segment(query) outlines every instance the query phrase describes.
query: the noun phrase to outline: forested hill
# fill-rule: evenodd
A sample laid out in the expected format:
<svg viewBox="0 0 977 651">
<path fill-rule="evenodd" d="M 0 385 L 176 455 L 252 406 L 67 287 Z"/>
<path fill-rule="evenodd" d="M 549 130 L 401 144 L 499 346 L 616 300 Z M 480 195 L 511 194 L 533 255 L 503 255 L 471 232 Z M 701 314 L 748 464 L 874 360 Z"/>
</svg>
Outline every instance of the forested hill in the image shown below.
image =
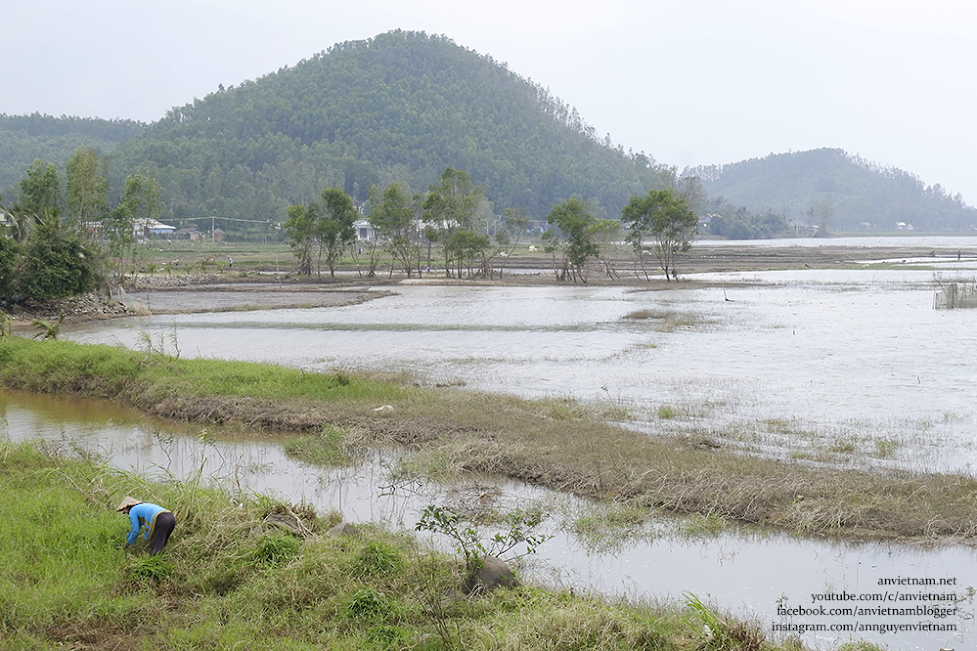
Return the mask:
<svg viewBox="0 0 977 651">
<path fill-rule="evenodd" d="M 768 211 L 784 215 L 793 222 L 818 223 L 819 213 L 828 210 L 831 229 L 837 231 L 894 231 L 910 225 L 917 231 L 968 231 L 977 227 L 977 209 L 966 205 L 959 194 L 951 196 L 940 185 L 926 186 L 916 175 L 894 168 L 875 164 L 841 150 L 825 148 L 811 151 L 776 154 L 722 166 L 699 167 L 685 172 L 699 176 L 708 195 L 721 198 L 729 204 L 743 206 L 757 213 Z"/>
<path fill-rule="evenodd" d="M 368 40 L 342 43 L 295 65 L 235 87 L 223 89 L 177 109 L 117 150 L 112 168 L 122 172 L 150 168 L 162 184 L 170 218 L 181 219 L 212 215 L 262 220 L 283 216 L 286 205 L 311 201 L 323 188 L 340 187 L 356 199 L 365 200 L 368 186 L 402 180 L 415 192 L 425 191 L 448 166 L 468 172 L 475 183 L 484 185 L 497 211 L 509 207 L 522 208 L 533 217 L 544 218 L 554 203 L 576 194 L 596 204 L 614 218 L 632 195 L 645 193 L 660 180 L 652 160 L 641 154 L 631 154 L 601 138 L 572 110 L 539 85 L 509 70 L 505 65 L 453 43 L 449 38 L 396 30 Z"/>
<path fill-rule="evenodd" d="M 146 128 L 145 124 L 128 120 L 105 120 L 96 118 L 56 117 L 35 113 L 30 115 L 18 116 L 0 115 L 0 193 L 6 196 L 23 178 L 28 167 L 34 160 L 39 159 L 62 166 L 79 147 L 91 148 L 105 155 L 121 142 L 130 139 Z"/>
</svg>

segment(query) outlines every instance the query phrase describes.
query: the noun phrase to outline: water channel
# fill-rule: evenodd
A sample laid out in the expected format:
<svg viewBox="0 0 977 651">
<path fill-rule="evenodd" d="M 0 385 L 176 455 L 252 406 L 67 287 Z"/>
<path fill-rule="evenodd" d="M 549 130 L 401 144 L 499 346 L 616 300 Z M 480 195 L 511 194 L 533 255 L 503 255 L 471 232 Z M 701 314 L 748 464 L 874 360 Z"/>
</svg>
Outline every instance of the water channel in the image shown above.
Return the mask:
<svg viewBox="0 0 977 651">
<path fill-rule="evenodd" d="M 747 452 L 849 467 L 877 466 L 972 474 L 977 460 L 973 436 L 977 419 L 971 366 L 977 311 L 932 309 L 933 270 L 844 270 L 723 274 L 724 287 L 653 292 L 641 288 L 573 286 L 469 287 L 405 284 L 393 294 L 354 306 L 145 317 L 81 324 L 62 336 L 79 342 L 178 347 L 181 355 L 271 362 L 314 370 L 367 368 L 408 371 L 422 381 L 525 396 L 568 397 L 586 403 L 610 402 L 627 408 L 633 419 L 624 424 L 649 433 L 685 427 Z M 865 639 L 903 649 L 965 648 L 973 633 L 973 605 L 966 588 L 977 585 L 972 548 L 951 545 L 917 546 L 843 543 L 751 531 L 727 531 L 715 536 L 690 536 L 665 518 L 613 549 L 595 549 L 564 524 L 587 505 L 531 487 L 502 484 L 502 499 L 539 500 L 555 513 L 553 534 L 526 571 L 538 580 L 637 599 L 680 600 L 687 591 L 736 616 L 758 620 L 769 630 L 775 624 L 874 625 L 955 624 L 956 631 L 845 632 L 811 629 L 800 636 L 809 646 L 826 647 L 850 639 Z M 206 464 L 206 474 L 227 484 L 341 511 L 347 520 L 411 527 L 420 506 L 451 497 L 437 486 L 390 487 L 387 455 L 364 460 L 356 468 L 328 471 L 300 464 L 283 455 L 279 441 L 226 440 L 86 403 L 5 395 L 0 403 L 11 438 L 36 436 L 97 449 L 119 467 L 181 475 Z M 848 617 L 778 615 L 778 608 L 836 606 L 812 600 L 824 593 L 893 594 L 878 581 L 899 578 L 955 579 L 952 591 L 963 599 L 950 617 L 875 615 Z M 974 266 L 950 265 L 940 275 L 973 279 Z M 926 599 L 894 606 L 944 607 L 955 605 Z M 903 596 L 931 589 L 902 585 Z"/>
</svg>

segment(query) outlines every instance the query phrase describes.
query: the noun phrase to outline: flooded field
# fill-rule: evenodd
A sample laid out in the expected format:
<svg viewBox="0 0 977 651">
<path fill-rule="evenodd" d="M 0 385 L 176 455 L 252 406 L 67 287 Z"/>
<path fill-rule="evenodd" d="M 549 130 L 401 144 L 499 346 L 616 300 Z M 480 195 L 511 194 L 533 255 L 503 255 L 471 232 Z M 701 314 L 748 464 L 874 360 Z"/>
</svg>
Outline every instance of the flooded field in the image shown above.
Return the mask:
<svg viewBox="0 0 977 651">
<path fill-rule="evenodd" d="M 52 450 L 93 452 L 115 467 L 167 480 L 193 478 L 199 473 L 233 491 L 260 493 L 314 505 L 321 513 L 336 509 L 349 522 L 380 522 L 391 528 L 412 530 L 426 504 L 451 504 L 474 495 L 492 496 L 487 506 L 504 510 L 535 505 L 551 514 L 544 532 L 553 535 L 521 569 L 526 578 L 545 584 L 639 601 L 680 602 L 692 593 L 708 605 L 761 626 L 767 635 L 778 640 L 801 625 L 813 627 L 800 635 L 808 648 L 832 648 L 845 641 L 863 639 L 885 644 L 897 640 L 899 649 L 956 648 L 973 635 L 973 567 L 977 554 L 972 548 L 949 545 L 915 546 L 886 543 L 853 543 L 814 538 L 797 538 L 759 529 L 715 528 L 707 522 L 654 515 L 641 525 L 614 526 L 615 509 L 529 486 L 485 479 L 450 487 L 392 480 L 399 453 L 379 452 L 349 468 L 323 469 L 291 459 L 283 453 L 281 439 L 242 439 L 159 421 L 102 402 L 0 393 L 0 413 L 4 435 L 11 440 L 42 439 Z M 912 607 L 957 609 L 942 616 L 781 614 L 787 609 L 824 607 L 821 595 L 854 594 L 866 599 L 897 592 L 879 587 L 880 581 L 899 578 L 952 579 L 954 583 Z M 953 626 L 952 630 L 884 632 L 859 629 L 865 626 L 916 625 L 919 621 Z M 903 594 L 914 597 L 934 588 L 900 587 Z M 856 604 L 879 609 L 877 602 Z"/>
<path fill-rule="evenodd" d="M 450 286 L 422 282 L 356 290 L 378 298 L 354 304 L 244 312 L 162 315 L 68 325 L 62 330 L 64 339 L 160 349 L 183 356 L 270 362 L 312 370 L 367 369 L 408 372 L 420 382 L 528 397 L 567 398 L 588 404 L 609 404 L 629 415 L 623 425 L 650 434 L 681 431 L 735 451 L 840 467 L 889 467 L 973 475 L 977 457 L 972 359 L 977 310 L 933 310 L 937 278 L 973 281 L 977 266 L 949 254 L 923 257 L 926 269 L 912 269 L 908 258 L 896 269 L 881 269 L 870 259 L 865 268 L 727 273 L 696 276 L 712 284 L 651 291 L 640 286 Z M 958 648 L 972 635 L 974 552 L 970 547 L 840 543 L 753 531 L 723 531 L 717 535 L 668 519 L 654 519 L 621 537 L 616 545 L 596 544 L 576 527 L 594 506 L 527 486 L 498 485 L 499 500 L 540 500 L 553 514 L 553 538 L 528 570 L 546 581 L 638 599 L 680 599 L 687 591 L 735 615 L 760 620 L 769 631 L 776 623 L 825 625 L 802 633 L 805 644 L 822 647 L 850 639 L 866 639 L 907 649 Z M 280 442 L 225 441 L 193 431 L 179 432 L 119 415 L 106 418 L 103 405 L 84 416 L 51 416 L 51 407 L 26 405 L 22 396 L 4 404 L 7 427 L 67 442 L 85 440 L 124 467 L 181 475 L 207 462 L 206 473 L 222 482 L 342 511 L 346 519 L 411 527 L 420 504 L 452 498 L 442 486 L 392 486 L 389 471 L 396 459 L 382 454 L 351 469 L 325 471 L 297 463 L 282 455 Z M 922 599 L 920 617 L 880 615 L 857 618 L 778 615 L 778 608 L 813 607 L 818 595 L 848 593 L 878 598 L 880 581 L 901 578 L 954 580 L 953 599 Z M 845 628 L 854 624 L 906 626 L 897 633 Z M 909 629 L 920 622 L 953 623 L 955 630 Z M 960 612 L 934 620 L 933 608 L 953 608 Z M 931 596 L 915 586 L 902 593 Z"/>
<path fill-rule="evenodd" d="M 411 373 L 420 383 L 450 385 L 527 397 L 552 397 L 624 407 L 630 416 L 625 425 L 648 433 L 685 431 L 746 452 L 846 466 L 883 466 L 971 474 L 977 461 L 971 349 L 977 311 L 933 309 L 934 272 L 856 269 L 721 274 L 723 286 L 651 292 L 638 287 L 538 286 L 448 286 L 419 283 L 399 285 L 395 292 L 360 304 L 318 308 L 164 315 L 79 324 L 62 335 L 78 342 L 167 347 L 180 355 L 271 362 L 314 370 L 367 368 Z M 966 270 L 939 272 L 964 277 Z"/>
</svg>

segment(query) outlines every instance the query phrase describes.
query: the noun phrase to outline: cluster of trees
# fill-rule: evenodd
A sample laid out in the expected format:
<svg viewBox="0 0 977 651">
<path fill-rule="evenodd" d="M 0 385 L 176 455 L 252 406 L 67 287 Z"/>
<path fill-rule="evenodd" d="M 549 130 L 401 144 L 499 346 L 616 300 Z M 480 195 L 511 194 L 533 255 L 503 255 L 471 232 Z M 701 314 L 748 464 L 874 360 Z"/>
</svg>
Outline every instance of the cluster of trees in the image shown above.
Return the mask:
<svg viewBox="0 0 977 651">
<path fill-rule="evenodd" d="M 511 241 L 512 231 L 524 231 L 527 220 L 518 221 L 509 214 L 503 221 L 508 227 L 498 228 L 489 203 L 484 198 L 484 188 L 475 186 L 467 172 L 448 167 L 426 194 L 412 193 L 404 183 L 392 183 L 382 188 L 374 185 L 369 188 L 368 223 L 375 236 L 366 241 L 369 276 L 375 276 L 381 247 L 410 277 L 419 272 L 426 254 L 425 268 L 430 270 L 434 248 L 438 246 L 446 277 L 490 275 L 494 272 L 491 262 Z M 300 273 L 321 273 L 320 260 L 324 258 L 334 276 L 333 262 L 357 240 L 356 222 L 358 217 L 351 198 L 340 188 L 331 188 L 322 192 L 322 201 L 290 206 L 285 227 L 286 235 L 299 260 Z M 503 247 L 491 250 L 491 231 L 495 232 L 497 244 Z M 355 247 L 354 257 L 359 255 L 361 247 Z"/>
<path fill-rule="evenodd" d="M 413 194 L 403 183 L 392 183 L 383 188 L 373 186 L 369 189 L 368 222 L 375 236 L 366 242 L 369 276 L 375 276 L 379 249 L 385 250 L 409 277 L 431 269 L 434 247 L 438 247 L 445 277 L 487 277 L 495 274 L 495 261 L 507 259 L 530 223 L 524 212 L 507 208 L 496 221 L 481 186 L 475 186 L 467 172 L 448 167 L 426 194 Z M 551 228 L 542 234 L 546 251 L 554 255 L 557 280 L 587 281 L 587 261 L 599 257 L 601 243 L 618 236 L 623 224 L 646 277 L 650 276 L 647 264 L 649 245 L 667 279 L 677 278 L 675 263 L 678 254 L 688 250 L 697 231 L 697 217 L 684 193 L 671 189 L 649 191 L 645 197 L 634 196 L 623 210 L 621 221 L 599 218 L 588 203 L 577 197 L 553 205 L 546 219 Z M 351 198 L 337 187 L 323 191 L 322 200 L 290 206 L 285 229 L 288 240 L 297 255 L 301 274 L 321 273 L 321 262 L 324 258 L 334 276 L 333 263 L 347 247 L 359 254 L 356 226 L 357 214 Z M 607 274 L 616 275 L 609 263 L 604 263 Z"/>
<path fill-rule="evenodd" d="M 709 195 L 761 216 L 780 215 L 791 223 L 818 227 L 822 233 L 828 227 L 836 231 L 896 231 L 898 223 L 913 224 L 918 231 L 968 231 L 977 228 L 977 209 L 965 204 L 959 193 L 952 195 L 938 184 L 927 187 L 917 176 L 899 169 L 874 163 L 839 149 L 826 149 L 778 154 L 721 166 L 707 166 L 686 170 L 686 174 L 700 177 Z M 751 226 L 748 219 L 735 218 L 734 230 L 739 236 L 776 229 Z M 724 210 L 720 212 L 726 220 L 732 214 Z"/>
<path fill-rule="evenodd" d="M 160 189 L 153 179 L 136 174 L 127 178 L 119 202 L 110 210 L 107 160 L 91 149 L 78 149 L 66 163 L 66 181 L 63 187 L 55 164 L 36 160 L 29 167 L 19 185 L 19 199 L 8 208 L 0 196 L 0 211 L 4 219 L 4 227 L 0 233 L 0 296 L 9 302 L 24 298 L 56 299 L 88 292 L 102 287 L 108 273 L 114 273 L 122 283 L 135 269 L 135 247 L 139 222 L 154 219 L 161 209 Z M 109 243 L 107 251 L 98 240 L 99 236 Z"/>
<path fill-rule="evenodd" d="M 785 215 L 769 209 L 761 213 L 753 212 L 742 206 L 736 206 L 719 198 L 706 202 L 705 212 L 709 216 L 708 229 L 710 234 L 720 238 L 737 240 L 758 239 L 767 239 L 781 237 L 789 237 L 801 234 L 812 234 L 812 230 L 788 219 Z M 823 222 L 820 212 L 816 217 L 811 210 L 807 217 L 814 223 Z"/>
</svg>

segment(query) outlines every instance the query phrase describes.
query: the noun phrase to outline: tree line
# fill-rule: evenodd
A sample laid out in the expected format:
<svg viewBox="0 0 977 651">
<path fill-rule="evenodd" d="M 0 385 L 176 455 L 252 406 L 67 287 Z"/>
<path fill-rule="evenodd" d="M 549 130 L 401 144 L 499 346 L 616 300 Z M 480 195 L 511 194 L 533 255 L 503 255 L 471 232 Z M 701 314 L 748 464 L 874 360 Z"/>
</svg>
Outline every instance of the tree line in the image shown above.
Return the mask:
<svg viewBox="0 0 977 651">
<path fill-rule="evenodd" d="M 135 272 L 136 244 L 141 230 L 159 215 L 161 208 L 161 189 L 153 177 L 137 173 L 127 177 L 118 202 L 110 207 L 108 161 L 93 150 L 79 148 L 65 165 L 65 184 L 54 164 L 37 159 L 29 166 L 19 184 L 19 199 L 8 207 L 0 195 L 0 211 L 4 224 L 0 238 L 0 295 L 6 303 L 26 299 L 58 299 L 101 289 L 109 277 L 122 284 Z"/>
<path fill-rule="evenodd" d="M 526 233 L 530 221 L 523 211 L 509 207 L 496 218 L 484 196 L 484 187 L 476 186 L 467 172 L 448 167 L 426 193 L 412 193 L 402 182 L 370 187 L 366 220 L 373 234 L 364 241 L 359 238 L 356 226 L 359 216 L 351 198 L 341 188 L 324 189 L 319 200 L 290 206 L 284 228 L 288 242 L 296 254 L 299 274 L 321 274 L 324 263 L 334 277 L 335 263 L 347 249 L 354 258 L 364 253 L 368 276 L 375 277 L 381 252 L 388 254 L 408 278 L 432 271 L 432 264 L 447 278 L 487 278 L 503 272 L 506 260 Z M 673 189 L 649 190 L 645 196 L 633 196 L 623 209 L 620 220 L 600 218 L 589 204 L 577 196 L 553 205 L 547 216 L 548 229 L 542 234 L 545 252 L 553 254 L 557 281 L 587 282 L 588 262 L 600 256 L 602 243 L 617 237 L 623 227 L 647 279 L 651 277 L 648 262 L 652 256 L 668 280 L 677 279 L 676 261 L 679 254 L 688 250 L 697 232 L 698 219 L 685 193 Z M 606 272 L 613 277 L 617 273 L 605 262 Z"/>
</svg>

